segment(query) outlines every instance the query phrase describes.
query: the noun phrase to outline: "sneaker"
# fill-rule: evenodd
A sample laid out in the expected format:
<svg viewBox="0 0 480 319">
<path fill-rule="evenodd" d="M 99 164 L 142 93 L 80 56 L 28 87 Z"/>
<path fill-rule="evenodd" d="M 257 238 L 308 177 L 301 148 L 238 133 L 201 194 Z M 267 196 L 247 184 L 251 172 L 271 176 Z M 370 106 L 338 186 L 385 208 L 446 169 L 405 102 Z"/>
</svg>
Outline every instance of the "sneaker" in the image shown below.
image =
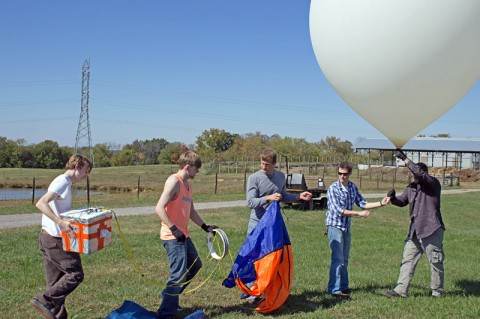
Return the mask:
<svg viewBox="0 0 480 319">
<path fill-rule="evenodd" d="M 344 294 L 350 295 L 352 293 L 351 289 L 347 288 L 348 289 L 342 290 L 343 295 Z"/>
<path fill-rule="evenodd" d="M 30 300 L 30 304 L 46 318 L 49 319 L 56 319 L 55 317 L 51 311 L 48 307 L 39 302 L 39 300 L 34 297 Z"/>
<path fill-rule="evenodd" d="M 387 290 L 383 292 L 383 295 L 389 298 L 394 298 L 399 297 L 406 298 L 407 296 L 402 294 L 398 294 L 396 291 L 392 290 Z"/>
<path fill-rule="evenodd" d="M 262 297 L 256 296 L 250 296 L 248 297 L 243 299 L 244 302 L 250 306 L 256 308 L 262 299 Z"/>
<path fill-rule="evenodd" d="M 183 311 L 183 308 L 179 305 L 178 305 L 176 310 L 179 311 Z M 161 292 L 160 296 L 163 300 L 164 298 L 164 293 L 162 290 L 162 294 Z"/>
<path fill-rule="evenodd" d="M 246 298 L 252 297 L 250 295 L 243 293 L 242 294 L 240 297 L 241 300 L 248 299 Z"/>
<path fill-rule="evenodd" d="M 345 293 L 342 291 L 343 292 L 333 293 L 332 292 L 332 296 L 345 300 L 350 298 L 350 294 Z"/>
</svg>

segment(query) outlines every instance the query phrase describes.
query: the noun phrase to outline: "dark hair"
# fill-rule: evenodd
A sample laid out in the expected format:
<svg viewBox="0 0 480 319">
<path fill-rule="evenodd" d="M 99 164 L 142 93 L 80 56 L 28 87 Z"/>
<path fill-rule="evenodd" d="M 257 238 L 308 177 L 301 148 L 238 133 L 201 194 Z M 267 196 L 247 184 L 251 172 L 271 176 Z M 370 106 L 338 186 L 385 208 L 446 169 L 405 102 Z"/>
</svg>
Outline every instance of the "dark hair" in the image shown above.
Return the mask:
<svg viewBox="0 0 480 319">
<path fill-rule="evenodd" d="M 421 162 L 416 164 L 417 165 L 418 165 L 421 170 L 427 173 L 428 173 L 428 166 L 425 164 Z"/>
<path fill-rule="evenodd" d="M 260 156 L 261 160 L 270 162 L 271 164 L 275 164 L 277 159 L 277 153 L 274 151 L 270 149 L 264 149 L 260 154 Z"/>
<path fill-rule="evenodd" d="M 352 164 L 348 162 L 340 162 L 338 165 L 338 167 L 343 169 L 347 169 L 349 174 L 352 172 L 353 168 Z"/>
</svg>

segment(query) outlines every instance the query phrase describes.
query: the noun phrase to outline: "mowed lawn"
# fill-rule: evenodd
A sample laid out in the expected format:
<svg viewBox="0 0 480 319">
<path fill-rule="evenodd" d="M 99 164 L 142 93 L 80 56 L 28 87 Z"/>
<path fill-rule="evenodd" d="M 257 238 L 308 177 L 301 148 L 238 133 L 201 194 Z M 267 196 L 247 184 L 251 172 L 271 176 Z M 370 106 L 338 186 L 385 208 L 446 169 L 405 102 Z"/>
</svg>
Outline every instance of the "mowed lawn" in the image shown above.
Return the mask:
<svg viewBox="0 0 480 319">
<path fill-rule="evenodd" d="M 353 219 L 352 224 L 352 246 L 349 270 L 353 294 L 350 301 L 339 302 L 326 293 L 330 255 L 327 240 L 323 234 L 325 210 L 303 211 L 284 208 L 283 214 L 292 242 L 295 259 L 294 281 L 290 297 L 280 309 L 270 315 L 262 315 L 240 302 L 240 290 L 224 288 L 221 284 L 231 268 L 232 261 L 244 240 L 250 211 L 245 207 L 205 210 L 199 211 L 206 222 L 220 226 L 229 237 L 231 256 L 219 262 L 208 258 L 205 232 L 191 224 L 192 237 L 205 266 L 180 300 L 183 310 L 180 317 L 202 308 L 209 318 L 437 318 L 480 318 L 480 203 L 476 192 L 459 195 L 443 195 L 442 210 L 447 229 L 445 233 L 445 287 L 447 294 L 443 299 L 430 298 L 430 270 L 425 256 L 420 260 L 408 299 L 387 299 L 381 295 L 382 291 L 393 287 L 397 278 L 404 240 L 408 226 L 408 209 L 390 206 L 374 210 L 368 219 Z M 102 250 L 83 257 L 85 280 L 67 299 L 67 308 L 72 319 L 106 318 L 109 312 L 119 307 L 126 300 L 132 300 L 153 311 L 157 309 L 160 302 L 159 294 L 168 275 L 167 259 L 159 237 L 159 218 L 153 214 L 118 218 L 122 232 L 128 244 L 126 248 L 116 224 L 114 223 L 111 245 Z M 16 319 L 41 318 L 29 304 L 30 298 L 45 288 L 44 272 L 37 241 L 40 227 L 0 230 L 0 318 Z"/>
</svg>

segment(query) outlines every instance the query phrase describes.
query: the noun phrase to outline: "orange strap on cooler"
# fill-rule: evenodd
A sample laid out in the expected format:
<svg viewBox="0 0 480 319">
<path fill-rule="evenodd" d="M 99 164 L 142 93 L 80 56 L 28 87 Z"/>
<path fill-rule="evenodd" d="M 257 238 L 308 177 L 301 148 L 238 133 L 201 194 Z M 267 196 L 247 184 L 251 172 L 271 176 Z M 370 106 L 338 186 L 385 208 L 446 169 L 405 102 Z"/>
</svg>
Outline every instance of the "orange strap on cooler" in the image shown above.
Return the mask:
<svg viewBox="0 0 480 319">
<path fill-rule="evenodd" d="M 88 225 L 88 227 L 93 227 L 98 224 L 100 224 L 95 233 L 84 233 L 84 227 L 80 227 L 80 225 L 86 225 L 75 222 L 69 222 L 76 226 L 79 232 L 75 234 L 76 239 L 79 240 L 78 251 L 80 253 L 84 253 L 84 246 L 83 244 L 84 240 L 94 239 L 98 239 L 98 247 L 99 249 L 103 248 L 104 243 L 104 239 L 101 235 L 101 231 L 105 229 L 111 232 L 111 225 L 110 227 L 105 224 L 107 224 L 105 220 L 101 220 L 94 223 Z M 71 251 L 71 247 L 69 235 L 62 231 L 62 236 L 65 242 L 65 251 Z"/>
</svg>

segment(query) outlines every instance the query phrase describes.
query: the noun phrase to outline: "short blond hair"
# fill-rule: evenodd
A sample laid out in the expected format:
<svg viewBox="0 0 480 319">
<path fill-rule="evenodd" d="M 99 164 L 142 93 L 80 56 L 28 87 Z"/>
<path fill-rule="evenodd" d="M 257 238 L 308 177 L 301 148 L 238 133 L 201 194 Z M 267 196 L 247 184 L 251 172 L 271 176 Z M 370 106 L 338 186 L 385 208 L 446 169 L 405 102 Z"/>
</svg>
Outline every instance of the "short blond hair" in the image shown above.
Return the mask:
<svg viewBox="0 0 480 319">
<path fill-rule="evenodd" d="M 189 164 L 190 165 L 194 166 L 200 169 L 202 165 L 202 162 L 199 156 L 196 152 L 190 150 L 181 154 L 178 160 L 178 164 L 180 169 L 183 169 L 185 165 Z"/>
</svg>

